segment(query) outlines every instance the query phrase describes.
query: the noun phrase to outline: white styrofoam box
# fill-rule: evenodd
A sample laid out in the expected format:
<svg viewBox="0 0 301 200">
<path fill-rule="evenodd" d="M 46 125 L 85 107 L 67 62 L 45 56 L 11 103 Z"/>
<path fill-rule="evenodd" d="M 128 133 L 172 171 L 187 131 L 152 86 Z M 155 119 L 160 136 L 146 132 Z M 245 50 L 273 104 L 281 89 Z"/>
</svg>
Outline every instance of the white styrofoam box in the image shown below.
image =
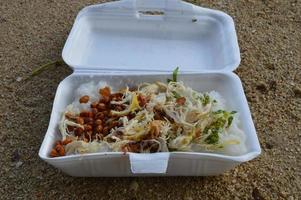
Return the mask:
<svg viewBox="0 0 301 200">
<path fill-rule="evenodd" d="M 76 70 L 103 70 L 118 71 L 122 70 L 131 71 L 172 71 L 176 66 L 180 66 L 181 70 L 188 71 L 232 71 L 240 64 L 240 55 L 233 21 L 231 17 L 222 12 L 198 7 L 175 0 L 158 0 L 158 2 L 177 2 L 178 7 L 184 7 L 189 14 L 183 15 L 183 11 L 173 12 L 166 10 L 164 17 L 156 16 L 141 17 L 134 6 L 136 1 L 132 0 L 124 1 L 87 7 L 80 12 L 75 21 L 74 25 L 65 45 L 63 52 L 64 61 L 70 66 Z M 137 2 L 143 2 L 146 0 L 137 0 Z M 125 9 L 125 3 L 129 8 Z"/>
<path fill-rule="evenodd" d="M 62 81 L 58 87 L 48 129 L 38 155 L 50 164 L 73 176 L 195 176 L 216 175 L 232 168 L 238 164 L 252 159 L 259 155 L 261 151 L 256 133 L 240 80 L 232 71 L 240 64 L 240 54 L 234 24 L 232 18 L 223 12 L 199 7 L 177 0 L 124 0 L 115 2 L 96 5 L 84 8 L 78 15 L 64 47 L 62 55 L 65 62 L 74 69 L 74 73 Z M 114 88 L 119 88 L 128 85 L 136 85 L 143 82 L 166 81 L 170 76 L 171 72 L 176 66 L 180 66 L 180 80 L 197 91 L 209 91 L 216 90 L 226 99 L 229 109 L 237 110 L 240 114 L 241 128 L 246 133 L 247 153 L 240 156 L 230 156 L 213 153 L 175 152 L 147 154 L 142 154 L 110 152 L 68 156 L 52 158 L 48 156 L 56 140 L 60 139 L 58 124 L 63 111 L 74 99 L 73 91 L 84 83 L 92 81 L 104 81 Z M 148 15 L 149 11 L 156 11 L 161 15 Z"/>
<path fill-rule="evenodd" d="M 135 85 L 142 82 L 166 81 L 167 78 L 170 78 L 170 74 L 121 74 L 117 75 L 111 74 L 96 73 L 92 75 L 89 73 L 74 73 L 62 81 L 58 87 L 54 103 L 49 126 L 39 154 L 42 159 L 62 170 L 68 174 L 75 176 L 130 176 L 135 175 L 131 170 L 128 154 L 120 153 L 98 153 L 51 158 L 49 154 L 56 140 L 60 139 L 58 124 L 62 112 L 73 99 L 75 94 L 72 92 L 82 84 L 91 81 L 99 82 L 104 81 L 114 88 L 119 88 L 125 85 Z M 239 111 L 241 120 L 241 127 L 246 135 L 246 139 L 247 153 L 240 156 L 228 156 L 220 154 L 210 153 L 198 153 L 172 152 L 168 153 L 170 156 L 166 173 L 157 174 L 153 174 L 146 173 L 137 175 L 168 175 L 172 176 L 189 175 L 217 175 L 233 167 L 238 164 L 252 159 L 260 154 L 260 148 L 248 106 L 240 80 L 234 73 L 194 73 L 192 74 L 180 74 L 179 79 L 191 87 L 198 91 L 209 91 L 214 90 L 220 93 L 226 100 L 228 109 Z M 147 154 L 142 154 L 147 157 Z"/>
</svg>

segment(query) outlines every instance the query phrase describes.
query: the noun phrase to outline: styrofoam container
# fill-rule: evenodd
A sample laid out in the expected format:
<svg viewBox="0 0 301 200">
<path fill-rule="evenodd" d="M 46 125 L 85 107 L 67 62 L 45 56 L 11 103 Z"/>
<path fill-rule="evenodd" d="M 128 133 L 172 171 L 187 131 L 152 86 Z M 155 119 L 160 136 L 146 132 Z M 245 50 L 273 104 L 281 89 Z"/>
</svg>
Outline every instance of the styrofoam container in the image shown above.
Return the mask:
<svg viewBox="0 0 301 200">
<path fill-rule="evenodd" d="M 80 11 L 64 47 L 62 56 L 65 62 L 74 69 L 74 73 L 62 81 L 58 87 L 48 129 L 38 154 L 42 159 L 66 173 L 73 176 L 197 176 L 218 175 L 230 169 L 243 162 L 249 161 L 259 155 L 261 151 L 257 136 L 240 79 L 232 71 L 237 68 L 240 62 L 240 54 L 234 24 L 232 18 L 223 12 L 199 7 L 188 3 L 176 0 L 124 0 L 115 2 L 89 6 Z M 180 72 L 179 79 L 189 86 L 198 91 L 217 91 L 226 99 L 229 109 L 236 110 L 240 113 L 240 126 L 246 136 L 247 153 L 239 156 L 231 156 L 214 153 L 171 152 L 165 153 L 143 154 L 111 152 L 88 154 L 51 158 L 49 154 L 56 140 L 60 139 L 58 124 L 63 111 L 74 99 L 74 90 L 84 83 L 92 81 L 104 81 L 114 88 L 120 88 L 126 85 L 136 85 L 143 82 L 166 81 L 170 76 L 171 72 L 176 66 L 180 66 Z M 154 11 L 156 15 L 148 15 Z"/>
</svg>

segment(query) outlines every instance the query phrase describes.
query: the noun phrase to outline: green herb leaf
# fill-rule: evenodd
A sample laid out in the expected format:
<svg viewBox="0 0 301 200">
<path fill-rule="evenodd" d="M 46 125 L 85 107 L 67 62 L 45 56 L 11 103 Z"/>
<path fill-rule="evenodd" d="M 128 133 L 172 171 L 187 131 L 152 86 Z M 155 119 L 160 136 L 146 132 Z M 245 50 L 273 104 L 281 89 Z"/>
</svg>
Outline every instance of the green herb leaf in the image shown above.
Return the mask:
<svg viewBox="0 0 301 200">
<path fill-rule="evenodd" d="M 226 112 L 223 110 L 218 110 L 214 112 L 212 113 L 214 114 L 220 114 Z"/>
<path fill-rule="evenodd" d="M 230 112 L 230 114 L 234 114 L 238 112 L 237 111 L 234 111 Z"/>
<path fill-rule="evenodd" d="M 211 133 L 205 140 L 206 143 L 209 144 L 214 144 L 218 143 L 219 139 L 219 135 L 218 132 L 219 134 L 219 129 L 214 129 L 216 128 L 212 129 L 211 128 Z"/>
<path fill-rule="evenodd" d="M 233 120 L 233 116 L 230 116 L 228 119 L 227 129 L 228 128 L 231 126 Z"/>
<path fill-rule="evenodd" d="M 177 68 L 173 71 L 173 82 L 177 82 L 177 79 L 179 67 L 175 67 Z"/>
<path fill-rule="evenodd" d="M 26 78 L 25 80 L 31 79 L 30 78 L 40 74 L 42 72 L 50 67 L 54 65 L 59 65 L 63 64 L 63 60 L 58 60 L 50 62 L 49 62 L 43 65 L 38 67 L 32 71 L 31 75 Z"/>
<path fill-rule="evenodd" d="M 172 92 L 173 96 L 177 99 L 181 97 L 177 92 L 173 91 Z"/>
<path fill-rule="evenodd" d="M 223 128 L 227 122 L 227 121 L 224 117 L 220 117 L 216 119 L 217 120 L 213 122 L 210 126 L 214 128 Z"/>
<path fill-rule="evenodd" d="M 209 95 L 205 93 L 201 99 L 203 106 L 205 106 L 210 103 L 210 96 Z"/>
</svg>

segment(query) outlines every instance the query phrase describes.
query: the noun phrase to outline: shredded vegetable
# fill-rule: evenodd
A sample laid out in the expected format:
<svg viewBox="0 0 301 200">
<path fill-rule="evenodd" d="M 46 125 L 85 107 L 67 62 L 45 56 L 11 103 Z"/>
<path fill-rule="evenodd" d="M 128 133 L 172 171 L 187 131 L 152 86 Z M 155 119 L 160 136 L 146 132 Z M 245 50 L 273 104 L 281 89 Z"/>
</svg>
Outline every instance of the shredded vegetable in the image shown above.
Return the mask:
<svg viewBox="0 0 301 200">
<path fill-rule="evenodd" d="M 63 114 L 59 125 L 59 129 L 62 137 L 62 141 L 69 140 L 68 144 L 62 145 L 65 151 L 63 155 L 103 152 L 127 152 L 148 153 L 172 151 L 214 152 L 232 155 L 237 155 L 242 154 L 246 151 L 244 134 L 238 126 L 239 123 L 237 111 L 228 111 L 225 106 L 225 102 L 219 94 L 214 91 L 203 93 L 194 90 L 177 79 L 178 67 L 173 74 L 173 79 L 167 82 L 143 83 L 139 85 L 136 90 L 131 90 L 127 87 L 112 94 L 112 88 L 106 85 L 100 88 L 95 89 L 85 89 L 81 86 L 82 91 L 90 91 L 90 93 L 81 93 L 82 97 L 76 99 L 76 101 L 67 107 Z M 63 156 L 54 148 L 51 155 L 56 156 Z M 87 83 L 88 88 L 92 85 L 95 87 L 101 84 Z M 95 98 L 95 92 L 99 89 L 99 99 Z M 90 102 L 91 96 L 93 100 L 97 99 L 95 102 Z"/>
</svg>

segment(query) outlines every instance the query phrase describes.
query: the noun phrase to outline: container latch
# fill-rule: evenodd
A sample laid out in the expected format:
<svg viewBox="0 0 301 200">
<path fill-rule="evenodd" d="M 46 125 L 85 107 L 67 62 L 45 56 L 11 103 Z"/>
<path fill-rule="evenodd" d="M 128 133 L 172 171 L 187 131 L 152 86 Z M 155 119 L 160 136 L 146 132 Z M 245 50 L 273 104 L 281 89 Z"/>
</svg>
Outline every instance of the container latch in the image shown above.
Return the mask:
<svg viewBox="0 0 301 200">
<path fill-rule="evenodd" d="M 140 154 L 136 153 L 129 153 L 129 157 L 131 170 L 133 174 L 148 174 L 152 173 L 159 174 L 164 174 L 166 173 L 168 164 L 169 158 L 170 153 L 156 153 L 150 154 L 152 153 L 147 154 L 143 153 Z"/>
<path fill-rule="evenodd" d="M 133 9 L 137 12 L 138 15 L 142 15 L 165 16 L 177 14 L 183 15 L 188 14 L 190 15 L 194 13 L 193 6 L 180 0 L 125 0 L 132 3 L 129 3 L 133 5 Z"/>
</svg>

